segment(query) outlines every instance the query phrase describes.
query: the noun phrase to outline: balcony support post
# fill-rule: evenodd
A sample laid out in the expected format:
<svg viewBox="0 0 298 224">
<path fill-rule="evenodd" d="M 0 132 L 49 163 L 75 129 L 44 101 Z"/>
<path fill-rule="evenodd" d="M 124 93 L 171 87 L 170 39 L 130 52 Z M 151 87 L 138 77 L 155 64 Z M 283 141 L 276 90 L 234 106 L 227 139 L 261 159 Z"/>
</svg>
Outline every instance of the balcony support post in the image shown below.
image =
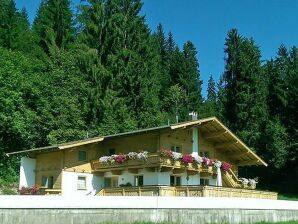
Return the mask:
<svg viewBox="0 0 298 224">
<path fill-rule="evenodd" d="M 193 127 L 192 130 L 192 155 L 195 156 L 199 155 L 199 140 L 198 127 Z"/>
</svg>

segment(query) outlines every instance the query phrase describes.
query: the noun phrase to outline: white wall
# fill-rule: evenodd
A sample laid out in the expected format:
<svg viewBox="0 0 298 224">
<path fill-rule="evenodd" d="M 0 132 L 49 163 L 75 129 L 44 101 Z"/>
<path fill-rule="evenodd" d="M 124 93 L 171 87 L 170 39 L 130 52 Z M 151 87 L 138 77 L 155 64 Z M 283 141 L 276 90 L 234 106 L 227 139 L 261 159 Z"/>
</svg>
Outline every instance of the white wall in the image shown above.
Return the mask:
<svg viewBox="0 0 298 224">
<path fill-rule="evenodd" d="M 19 188 L 26 187 L 31 187 L 35 185 L 35 175 L 36 163 L 36 159 L 35 159 L 23 157 L 21 158 L 20 173 Z"/>
<path fill-rule="evenodd" d="M 273 200 L 268 199 L 240 198 L 232 198 L 200 197 L 174 197 L 130 196 L 106 196 L 102 197 L 98 196 L 94 197 L 76 197 L 54 196 L 35 196 L 16 195 L 14 196 L 0 196 L 0 208 L 182 208 L 186 209 L 201 208 L 207 208 L 230 209 L 234 208 L 239 209 L 250 209 L 279 210 L 298 210 L 298 201 Z"/>
<path fill-rule="evenodd" d="M 62 195 L 79 196 L 89 195 L 93 195 L 97 192 L 104 186 L 104 182 L 103 177 L 94 175 L 94 174 L 78 172 L 62 171 Z M 82 176 L 86 177 L 86 190 L 78 190 L 77 188 L 78 176 Z"/>
<path fill-rule="evenodd" d="M 134 186 L 134 176 L 139 175 L 143 175 L 144 177 L 144 185 L 156 185 L 165 186 L 163 185 L 169 186 L 170 184 L 170 176 L 173 175 L 172 172 L 149 172 L 144 169 L 140 169 L 142 170 L 139 170 L 138 174 L 134 174 L 130 173 L 127 171 L 122 172 L 122 174 L 118 176 L 114 175 L 110 172 L 106 172 L 104 176 L 105 177 L 118 177 L 118 185 L 130 183 Z M 200 176 L 199 174 L 195 175 L 190 175 L 188 181 L 187 180 L 187 173 L 183 173 L 176 176 L 181 176 L 181 185 L 199 185 L 200 183 Z M 204 179 L 209 179 L 210 186 L 211 185 L 216 185 L 216 180 L 211 177 L 207 177 Z"/>
</svg>

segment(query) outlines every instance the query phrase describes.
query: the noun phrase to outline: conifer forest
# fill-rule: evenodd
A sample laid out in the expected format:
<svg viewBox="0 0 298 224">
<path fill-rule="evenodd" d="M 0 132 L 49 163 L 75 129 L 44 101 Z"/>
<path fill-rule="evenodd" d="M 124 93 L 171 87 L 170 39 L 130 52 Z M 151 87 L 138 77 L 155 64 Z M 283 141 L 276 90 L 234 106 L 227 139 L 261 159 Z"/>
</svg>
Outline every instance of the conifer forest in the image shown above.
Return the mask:
<svg viewBox="0 0 298 224">
<path fill-rule="evenodd" d="M 70 0 L 42 0 L 33 23 L 29 23 L 26 9 L 17 9 L 14 0 L 0 0 L 0 185 L 18 181 L 19 157 L 7 157 L 5 153 L 110 134 L 175 123 L 177 115 L 180 122 L 188 120 L 188 112 L 197 111 L 199 118 L 216 116 L 249 146 L 268 163 L 268 167 L 251 167 L 240 170 L 245 176 L 259 178 L 259 188 L 291 193 L 298 193 L 298 129 L 297 124 L 298 112 L 298 49 L 296 45 L 289 48 L 282 45 L 277 49 L 275 57 L 262 60 L 260 48 L 253 38 L 244 36 L 235 29 L 228 30 L 223 48 L 223 58 L 224 69 L 218 82 L 210 75 L 206 97 L 202 97 L 202 81 L 200 75 L 200 62 L 195 45 L 190 41 L 185 42 L 182 47 L 178 47 L 171 32 L 165 33 L 161 23 L 155 30 L 150 30 L 144 16 L 139 15 L 143 5 L 141 0 L 93 0 L 83 1 L 75 11 L 70 8 Z"/>
</svg>

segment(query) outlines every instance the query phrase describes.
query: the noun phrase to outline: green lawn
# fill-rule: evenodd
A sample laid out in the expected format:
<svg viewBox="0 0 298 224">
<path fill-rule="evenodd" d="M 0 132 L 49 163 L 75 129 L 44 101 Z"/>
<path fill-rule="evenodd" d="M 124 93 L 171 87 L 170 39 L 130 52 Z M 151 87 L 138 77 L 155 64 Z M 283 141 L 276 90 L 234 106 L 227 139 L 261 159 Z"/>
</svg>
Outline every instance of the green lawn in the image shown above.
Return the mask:
<svg viewBox="0 0 298 224">
<path fill-rule="evenodd" d="M 269 222 L 261 222 L 255 224 L 298 224 L 298 221 L 288 221 L 286 222 L 277 222 L 273 223 Z M 130 224 L 172 224 L 170 223 L 162 223 L 158 222 L 160 223 L 148 222 L 135 222 Z M 108 224 L 113 224 L 111 223 L 105 223 Z"/>
<path fill-rule="evenodd" d="M 278 200 L 291 200 L 298 201 L 298 194 L 284 194 L 280 193 L 282 194 L 278 194 Z"/>
</svg>

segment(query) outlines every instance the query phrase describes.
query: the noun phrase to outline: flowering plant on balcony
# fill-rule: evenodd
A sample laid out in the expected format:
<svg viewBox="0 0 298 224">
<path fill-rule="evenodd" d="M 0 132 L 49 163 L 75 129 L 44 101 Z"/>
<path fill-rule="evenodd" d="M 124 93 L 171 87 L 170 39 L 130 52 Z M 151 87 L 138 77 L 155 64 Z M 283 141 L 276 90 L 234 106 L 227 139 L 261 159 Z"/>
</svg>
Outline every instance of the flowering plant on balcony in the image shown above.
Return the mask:
<svg viewBox="0 0 298 224">
<path fill-rule="evenodd" d="M 231 167 L 231 164 L 228 163 L 223 161 L 222 163 L 222 167 L 223 171 L 229 171 L 227 170 L 231 169 L 232 165 Z"/>
<path fill-rule="evenodd" d="M 127 154 L 121 154 L 109 156 L 103 156 L 99 158 L 99 162 L 102 163 L 112 163 L 110 164 L 116 163 L 121 164 L 128 160 L 147 160 L 148 158 L 148 153 L 147 151 L 143 151 L 138 153 L 136 152 L 130 152 Z"/>
<path fill-rule="evenodd" d="M 137 154 L 137 159 L 140 160 L 147 160 L 148 158 L 148 152 L 146 151 L 144 151 Z"/>
<path fill-rule="evenodd" d="M 196 163 L 201 164 L 202 164 L 203 160 L 203 158 L 202 157 L 197 155 L 193 155 L 193 159 Z"/>
<path fill-rule="evenodd" d="M 22 195 L 35 195 L 39 194 L 39 186 L 35 185 L 31 187 L 24 187 L 24 186 L 20 189 L 19 193 Z"/>
<path fill-rule="evenodd" d="M 127 156 L 123 154 L 120 154 L 115 156 L 115 160 L 118 164 L 122 164 L 123 163 L 127 160 Z"/>
<path fill-rule="evenodd" d="M 137 158 L 137 154 L 139 153 L 135 152 L 129 152 L 127 155 L 129 159 L 136 159 Z"/>
<path fill-rule="evenodd" d="M 176 161 L 182 159 L 183 159 L 183 154 L 181 153 L 176 152 L 172 152 L 172 159 Z"/>
<path fill-rule="evenodd" d="M 191 163 L 193 162 L 193 158 L 191 154 L 185 154 L 184 156 L 183 154 L 182 161 L 182 162 L 186 164 Z"/>
<path fill-rule="evenodd" d="M 212 166 L 213 165 L 213 161 L 210 159 L 206 157 L 203 157 L 203 162 L 202 160 L 203 165 L 208 166 Z"/>
<path fill-rule="evenodd" d="M 222 162 L 217 160 L 217 161 L 214 162 L 214 167 L 217 168 L 221 168 L 222 164 Z"/>
<path fill-rule="evenodd" d="M 173 158 L 173 152 L 172 151 L 168 149 L 163 149 L 163 147 L 160 151 L 161 156 L 168 158 Z"/>
<path fill-rule="evenodd" d="M 99 162 L 104 163 L 106 163 L 110 162 L 111 157 L 109 156 L 103 156 L 99 158 Z"/>
</svg>

